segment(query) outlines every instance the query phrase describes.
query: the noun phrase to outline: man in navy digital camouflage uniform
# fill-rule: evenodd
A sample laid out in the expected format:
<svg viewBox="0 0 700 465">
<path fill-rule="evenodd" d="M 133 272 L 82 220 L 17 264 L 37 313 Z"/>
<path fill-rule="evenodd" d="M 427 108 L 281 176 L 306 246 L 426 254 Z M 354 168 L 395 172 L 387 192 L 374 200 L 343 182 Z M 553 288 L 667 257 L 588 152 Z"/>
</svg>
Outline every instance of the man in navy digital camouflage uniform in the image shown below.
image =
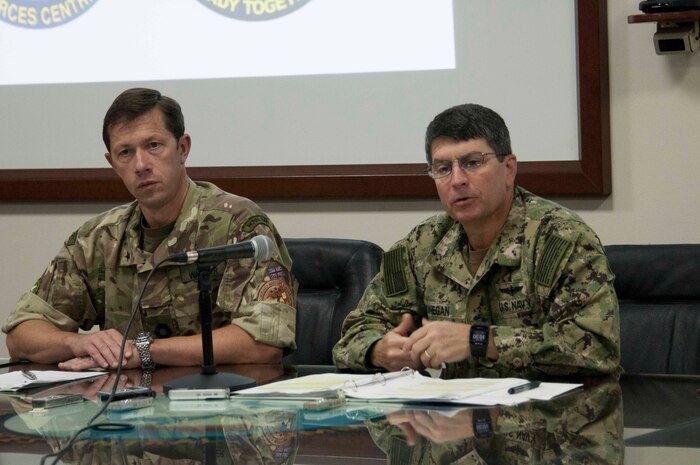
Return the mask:
<svg viewBox="0 0 700 465">
<path fill-rule="evenodd" d="M 616 373 L 620 370 L 619 311 L 611 273 L 603 248 L 596 234 L 574 213 L 515 185 L 517 161 L 511 150 L 509 132 L 502 118 L 491 109 L 468 103 L 448 109 L 436 116 L 427 129 L 425 146 L 429 168 L 445 212 L 425 220 L 384 254 L 381 271 L 368 287 L 358 307 L 345 320 L 341 339 L 333 349 L 334 361 L 339 368 L 360 371 L 441 368 L 443 378 L 475 376 L 481 369 L 522 376 Z"/>
</svg>

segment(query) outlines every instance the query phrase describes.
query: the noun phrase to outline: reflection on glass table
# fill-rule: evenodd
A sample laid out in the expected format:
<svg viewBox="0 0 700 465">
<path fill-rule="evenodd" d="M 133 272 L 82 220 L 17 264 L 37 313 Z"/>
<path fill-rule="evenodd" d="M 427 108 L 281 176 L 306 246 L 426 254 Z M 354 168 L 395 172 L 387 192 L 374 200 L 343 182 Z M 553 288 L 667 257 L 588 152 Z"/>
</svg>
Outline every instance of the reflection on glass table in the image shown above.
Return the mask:
<svg viewBox="0 0 700 465">
<path fill-rule="evenodd" d="M 103 464 L 214 464 L 244 463 L 259 464 L 363 464 L 531 463 L 668 464 L 700 463 L 697 438 L 700 401 L 695 392 L 700 385 L 699 377 L 623 376 L 620 381 L 601 378 L 584 379 L 584 388 L 547 402 L 534 401 L 511 407 L 481 408 L 470 406 L 350 401 L 345 405 L 323 410 L 303 409 L 304 401 L 252 399 L 170 401 L 159 387 L 166 378 L 187 373 L 164 370 L 155 373 L 150 384 L 159 395 L 135 409 L 113 410 L 99 418 L 99 422 L 127 424 L 129 428 L 93 430 L 81 434 L 58 463 Z M 101 382 L 94 381 L 59 386 L 39 393 L 82 392 L 86 401 L 33 413 L 30 395 L 0 396 L 0 463 L 39 463 L 41 457 L 63 447 L 74 432 L 82 428 L 101 406 L 95 395 Z M 307 367 L 249 366 L 232 368 L 263 383 L 308 374 Z M 137 385 L 143 381 L 138 370 L 119 381 L 124 385 Z"/>
</svg>

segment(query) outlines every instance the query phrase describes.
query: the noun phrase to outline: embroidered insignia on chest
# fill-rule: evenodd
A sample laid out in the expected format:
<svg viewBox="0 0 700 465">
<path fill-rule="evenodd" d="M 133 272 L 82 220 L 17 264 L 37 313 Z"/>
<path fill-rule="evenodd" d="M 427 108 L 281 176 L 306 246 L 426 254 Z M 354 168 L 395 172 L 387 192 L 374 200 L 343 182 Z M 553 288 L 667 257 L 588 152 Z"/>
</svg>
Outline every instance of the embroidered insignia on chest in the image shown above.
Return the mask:
<svg viewBox="0 0 700 465">
<path fill-rule="evenodd" d="M 535 272 L 535 283 L 549 287 L 552 286 L 560 264 L 562 259 L 566 256 L 574 244 L 570 241 L 558 236 L 554 235 L 547 238 L 542 253 L 540 261 Z"/>
<path fill-rule="evenodd" d="M 427 313 L 431 316 L 447 317 L 450 316 L 449 307 L 447 304 L 427 304 Z"/>
<path fill-rule="evenodd" d="M 517 293 L 522 291 L 522 286 L 510 285 L 506 286 L 504 286 L 499 289 L 501 293 L 506 294 L 512 296 L 516 294 Z"/>
<path fill-rule="evenodd" d="M 521 312 L 527 310 L 529 307 L 527 299 L 521 298 L 523 299 L 511 300 L 507 300 L 499 301 L 498 306 L 500 313 Z"/>
<path fill-rule="evenodd" d="M 390 297 L 404 293 L 408 290 L 406 279 L 404 274 L 404 270 L 407 264 L 406 255 L 406 248 L 402 246 L 384 253 L 383 256 L 384 279 L 386 295 Z"/>
<path fill-rule="evenodd" d="M 198 280 L 199 278 L 199 270 L 196 264 L 191 264 L 187 265 L 183 265 L 179 267 L 180 275 L 182 282 L 185 283 Z M 212 269 L 210 277 L 212 283 L 219 283 L 223 275 L 225 268 L 225 264 L 226 263 L 222 262 Z"/>
</svg>

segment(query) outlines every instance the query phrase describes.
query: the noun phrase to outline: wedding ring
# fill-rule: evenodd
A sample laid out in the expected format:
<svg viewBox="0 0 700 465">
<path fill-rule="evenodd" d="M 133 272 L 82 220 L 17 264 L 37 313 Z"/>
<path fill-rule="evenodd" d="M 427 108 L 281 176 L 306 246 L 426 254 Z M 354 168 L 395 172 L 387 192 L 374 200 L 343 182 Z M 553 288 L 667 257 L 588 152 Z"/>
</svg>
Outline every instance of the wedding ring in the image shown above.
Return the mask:
<svg viewBox="0 0 700 465">
<path fill-rule="evenodd" d="M 429 359 L 431 359 L 433 355 L 428 352 L 428 350 L 425 350 L 424 353 L 424 355 L 428 356 Z"/>
</svg>

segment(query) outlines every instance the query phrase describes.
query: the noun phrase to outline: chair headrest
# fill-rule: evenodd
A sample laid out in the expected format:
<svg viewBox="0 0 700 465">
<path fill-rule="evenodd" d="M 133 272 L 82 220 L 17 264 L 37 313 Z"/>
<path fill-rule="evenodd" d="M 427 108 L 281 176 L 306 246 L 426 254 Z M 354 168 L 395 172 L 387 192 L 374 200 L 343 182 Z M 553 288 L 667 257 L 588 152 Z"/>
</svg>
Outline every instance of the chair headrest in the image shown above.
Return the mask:
<svg viewBox="0 0 700 465">
<path fill-rule="evenodd" d="M 660 245 L 613 245 L 605 247 L 611 270 L 616 275 L 615 288 L 619 299 L 647 299 L 700 300 L 700 244 L 676 244 Z"/>
</svg>

